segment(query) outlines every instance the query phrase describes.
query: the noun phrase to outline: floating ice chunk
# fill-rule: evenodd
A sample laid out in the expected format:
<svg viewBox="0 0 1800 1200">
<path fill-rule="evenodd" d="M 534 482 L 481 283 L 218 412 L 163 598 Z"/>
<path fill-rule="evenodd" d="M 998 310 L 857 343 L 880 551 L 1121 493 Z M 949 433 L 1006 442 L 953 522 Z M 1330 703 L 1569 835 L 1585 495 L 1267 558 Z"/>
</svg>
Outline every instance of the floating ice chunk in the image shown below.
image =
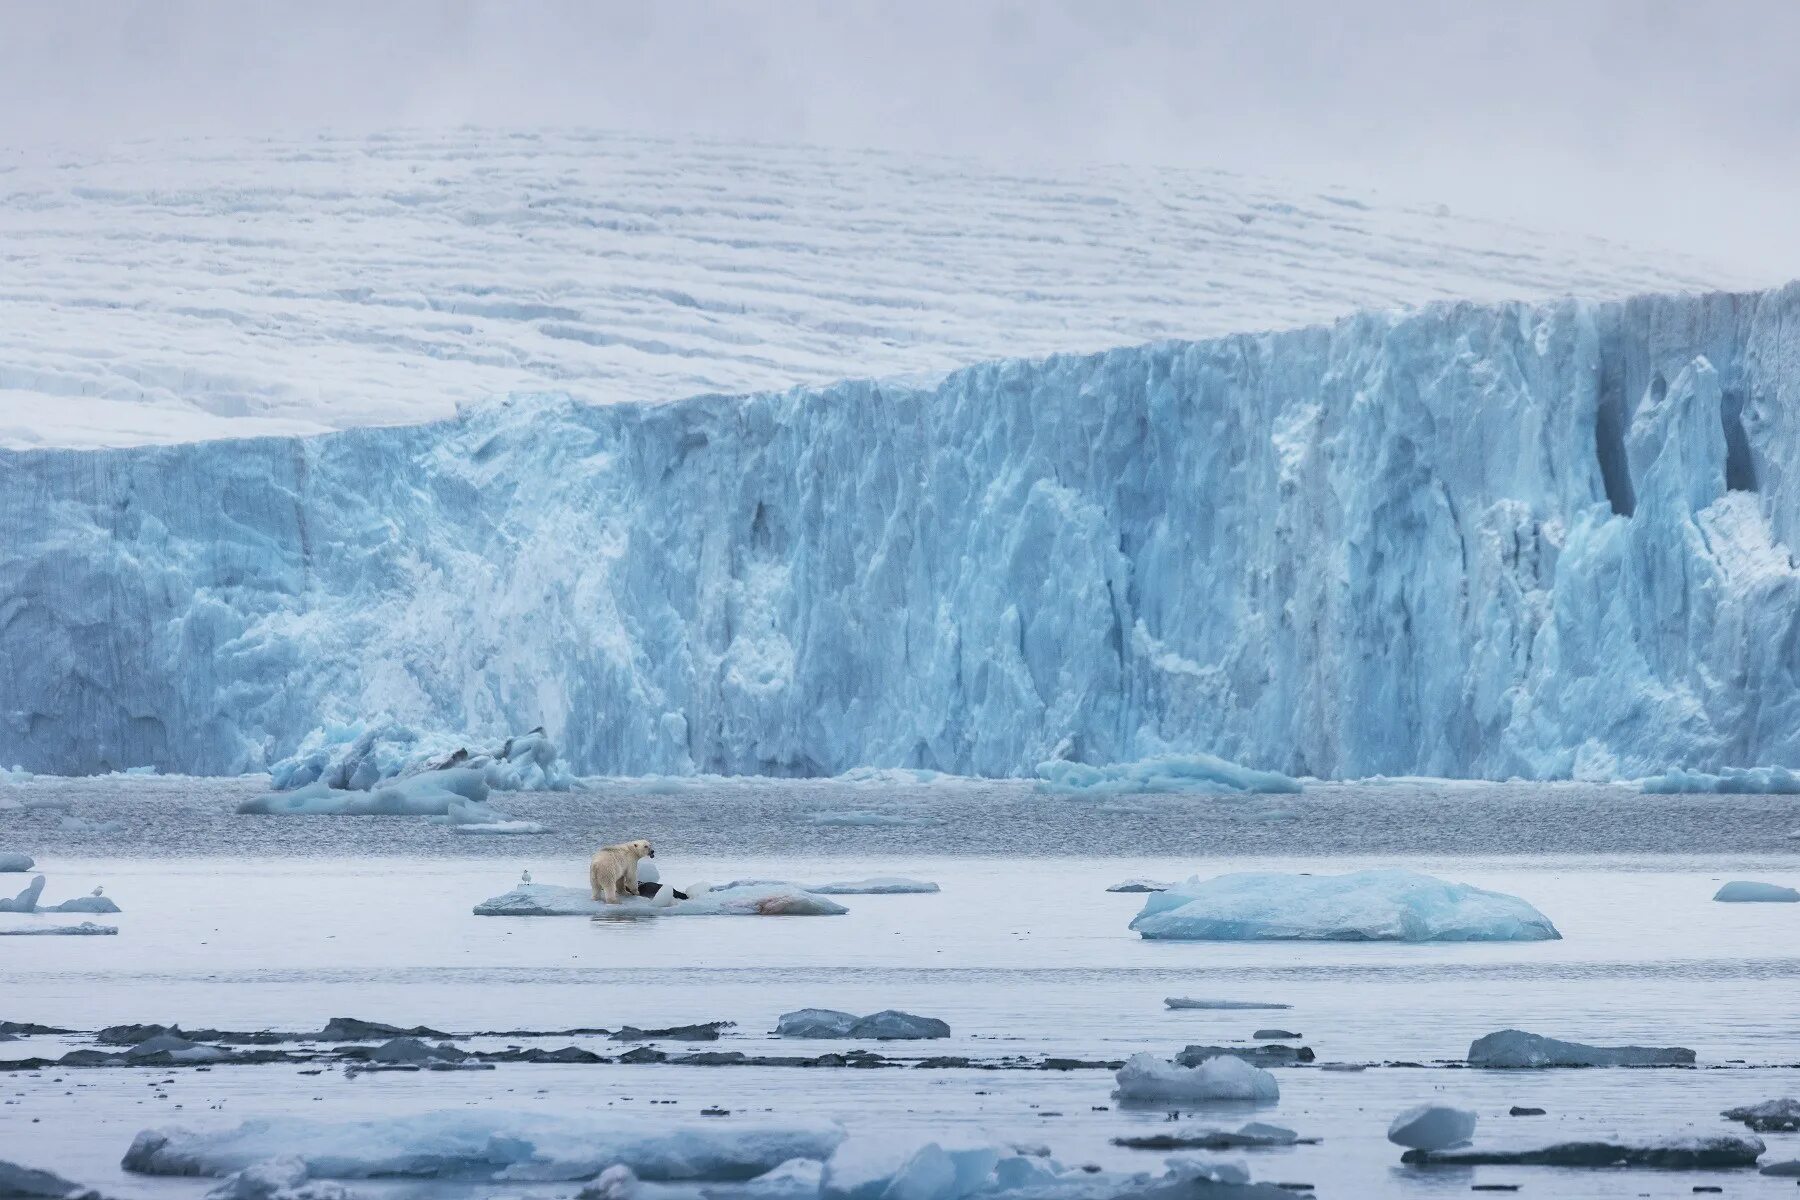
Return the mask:
<svg viewBox="0 0 1800 1200">
<path fill-rule="evenodd" d="M 1124 1148 L 1150 1150 L 1178 1150 L 1185 1149 L 1218 1150 L 1277 1147 L 1316 1143 L 1317 1139 L 1302 1139 L 1294 1130 L 1260 1122 L 1249 1122 L 1234 1130 L 1207 1128 L 1185 1131 L 1179 1134 L 1161 1134 L 1115 1137 L 1113 1143 Z"/>
<path fill-rule="evenodd" d="M 1783 766 L 1752 768 L 1723 768 L 1718 774 L 1713 774 L 1676 768 L 1660 776 L 1651 776 L 1640 781 L 1641 790 L 1646 793 L 1675 794 L 1686 793 L 1765 794 L 1800 794 L 1800 775 Z"/>
<path fill-rule="evenodd" d="M 1407 1109 L 1394 1118 L 1387 1132 L 1388 1141 L 1403 1147 L 1428 1150 L 1438 1150 L 1466 1143 L 1473 1136 L 1478 1117 L 1473 1111 L 1440 1104 L 1426 1104 Z"/>
<path fill-rule="evenodd" d="M 451 824 L 450 833 L 462 835 L 507 835 L 516 836 L 549 834 L 554 831 L 551 828 L 536 822 L 520 820 L 501 820 L 497 821 L 468 824 Z"/>
<path fill-rule="evenodd" d="M 1753 1105 L 1741 1106 L 1726 1110 L 1721 1114 L 1725 1119 L 1744 1123 L 1755 1132 L 1789 1132 L 1800 1131 L 1800 1100 L 1782 1098 Z"/>
<path fill-rule="evenodd" d="M 913 815 L 862 810 L 844 811 L 822 811 L 811 814 L 808 818 L 809 823 L 820 826 L 887 827 L 923 826 L 938 823 L 932 818 Z"/>
<path fill-rule="evenodd" d="M 1058 760 L 1038 764 L 1038 791 L 1055 794 L 1100 796 L 1159 793 L 1297 793 L 1303 789 L 1296 780 L 1279 772 L 1254 770 L 1211 755 L 1197 753 L 1161 755 L 1133 762 L 1101 766 Z"/>
<path fill-rule="evenodd" d="M 1758 1173 L 1764 1176 L 1790 1178 L 1800 1177 L 1800 1159 L 1794 1159 L 1767 1164 L 1761 1167 Z"/>
<path fill-rule="evenodd" d="M 20 853 L 0 853 L 0 873 L 19 873 L 31 871 L 35 865 L 35 861 L 31 856 Z"/>
<path fill-rule="evenodd" d="M 1197 876 L 1162 893 L 1151 895 L 1130 927 L 1146 939 L 1224 940 L 1291 940 L 1508 941 L 1559 939 L 1560 935 L 1548 919 L 1522 899 L 1405 870 L 1369 870 L 1340 875 L 1299 875 L 1267 872 L 1230 874 L 1203 881 Z"/>
<path fill-rule="evenodd" d="M 768 1172 L 732 1189 L 733 1200 L 817 1200 L 820 1190 L 823 1172 L 823 1162 L 806 1159 L 791 1159 Z"/>
<path fill-rule="evenodd" d="M 1723 902 L 1800 902 L 1800 892 L 1793 888 L 1764 882 L 1742 881 L 1731 881 L 1723 885 L 1715 894 L 1713 900 Z"/>
<path fill-rule="evenodd" d="M 231 1057 L 230 1052 L 218 1047 L 200 1044 L 172 1033 L 162 1033 L 148 1037 L 132 1046 L 124 1056 L 131 1062 L 165 1061 L 184 1065 L 207 1064 L 223 1061 Z"/>
<path fill-rule="evenodd" d="M 690 889 L 690 899 L 661 905 L 640 897 L 625 897 L 612 906 L 592 899 L 590 890 L 547 884 L 520 884 L 510 891 L 482 902 L 474 907 L 475 916 L 670 916 L 689 915 L 762 916 L 811 916 L 843 914 L 849 910 L 834 901 L 784 885 L 725 888 L 696 893 Z"/>
<path fill-rule="evenodd" d="M 36 777 L 33 773 L 25 770 L 20 766 L 15 765 L 11 769 L 0 767 L 0 784 L 18 785 L 29 782 Z"/>
<path fill-rule="evenodd" d="M 0 897 L 0 912 L 29 913 L 37 911 L 37 902 L 45 887 L 46 879 L 44 875 L 37 875 L 28 883 L 26 887 L 10 900 Z"/>
<path fill-rule="evenodd" d="M 387 782 L 454 769 L 474 769 L 488 786 L 497 790 L 568 790 L 573 778 L 562 764 L 556 747 L 540 728 L 479 749 L 480 740 L 441 734 L 423 736 L 383 715 L 371 721 L 319 728 L 302 740 L 299 751 L 271 767 L 271 785 L 275 791 L 288 791 L 319 783 L 332 790 L 371 790 Z"/>
<path fill-rule="evenodd" d="M 1124 893 L 1131 894 L 1160 893 L 1168 890 L 1173 885 L 1167 882 L 1138 879 L 1132 879 L 1113 884 L 1105 890 L 1110 893 Z"/>
<path fill-rule="evenodd" d="M 1692 1065 L 1696 1058 L 1694 1050 L 1678 1047 L 1646 1047 L 1640 1046 L 1602 1047 L 1560 1040 L 1517 1030 L 1503 1030 L 1479 1037 L 1471 1045 L 1467 1059 L 1471 1066 L 1495 1068 L 1612 1067 L 1632 1067 Z"/>
<path fill-rule="evenodd" d="M 309 1175 L 305 1161 L 290 1155 L 256 1164 L 227 1177 L 221 1184 L 206 1193 L 206 1200 L 351 1200 L 350 1193 L 340 1185 L 328 1182 L 308 1183 Z"/>
<path fill-rule="evenodd" d="M 1231 1047 L 1216 1045 L 1192 1044 L 1183 1048 L 1176 1056 L 1175 1061 L 1182 1066 L 1196 1066 L 1210 1058 L 1229 1056 L 1237 1057 L 1258 1066 L 1283 1066 L 1314 1061 L 1316 1056 L 1309 1047 L 1270 1044 L 1242 1047 Z"/>
<path fill-rule="evenodd" d="M 917 1040 L 944 1038 L 950 1036 L 950 1027 L 943 1021 L 894 1010 L 886 1010 L 860 1017 L 852 1013 L 823 1009 L 804 1009 L 780 1015 L 775 1033 L 781 1037 L 828 1039 Z"/>
<path fill-rule="evenodd" d="M 101 1194 L 65 1179 L 51 1172 L 29 1168 L 0 1159 L 0 1197 L 39 1200 L 101 1200 Z"/>
<path fill-rule="evenodd" d="M 0 929 L 0 936 L 86 936 L 115 935 L 119 932 L 116 926 L 105 926 L 90 922 L 83 922 L 76 925 L 58 925 Z"/>
<path fill-rule="evenodd" d="M 1171 1010 L 1220 1010 L 1224 1011 L 1247 1010 L 1289 1010 L 1292 1006 L 1288 1004 L 1263 1002 L 1181 997 L 1169 997 L 1163 1002 Z"/>
<path fill-rule="evenodd" d="M 465 1180 L 564 1181 L 589 1179 L 608 1167 L 621 1164 L 646 1181 L 746 1181 L 796 1158 L 822 1160 L 830 1156 L 844 1137 L 838 1125 L 825 1123 L 672 1125 L 667 1122 L 627 1122 L 615 1114 L 572 1115 L 456 1110 L 384 1117 L 382 1121 L 335 1121 L 299 1116 L 253 1120 L 225 1130 L 158 1129 L 140 1132 L 123 1158 L 124 1169 L 144 1174 L 224 1176 L 275 1157 L 292 1156 L 303 1162 L 311 1178 L 356 1179 L 395 1176 Z"/>
<path fill-rule="evenodd" d="M 110 898 L 100 894 L 100 889 L 95 889 L 93 894 L 69 899 L 55 905 L 40 907 L 39 911 L 46 912 L 105 914 L 117 913 L 121 911 L 120 907 Z"/>
<path fill-rule="evenodd" d="M 1177 1102 L 1232 1101 L 1274 1102 L 1279 1099 L 1279 1087 L 1273 1075 L 1234 1056 L 1210 1057 L 1191 1068 L 1141 1052 L 1132 1056 L 1117 1073 L 1114 1097 L 1130 1101 L 1172 1101 Z"/>
<path fill-rule="evenodd" d="M 1698 1170 L 1752 1167 L 1766 1147 L 1759 1137 L 1736 1135 L 1717 1135 L 1632 1141 L 1574 1141 L 1521 1149 L 1453 1148 L 1407 1150 L 1401 1161 L 1416 1165 L 1472 1166 L 1477 1165 L 1534 1165 L 1580 1167 L 1633 1167 L 1673 1170 Z"/>
<path fill-rule="evenodd" d="M 288 792 L 275 792 L 241 802 L 236 811 L 241 814 L 282 815 L 448 815 L 454 804 L 485 804 L 491 791 L 480 772 L 462 767 L 412 776 L 372 790 L 340 790 L 316 782 Z"/>
</svg>

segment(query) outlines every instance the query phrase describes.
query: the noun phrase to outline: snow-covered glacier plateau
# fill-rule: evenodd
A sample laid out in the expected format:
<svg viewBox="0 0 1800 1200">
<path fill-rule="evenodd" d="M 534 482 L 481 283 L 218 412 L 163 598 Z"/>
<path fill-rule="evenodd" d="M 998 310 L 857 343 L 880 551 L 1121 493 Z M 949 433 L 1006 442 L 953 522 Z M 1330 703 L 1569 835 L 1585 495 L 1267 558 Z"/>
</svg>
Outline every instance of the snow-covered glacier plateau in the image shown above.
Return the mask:
<svg viewBox="0 0 1800 1200">
<path fill-rule="evenodd" d="M 863 764 L 1022 775 L 1053 756 L 1098 763 L 1197 750 L 1292 774 L 1595 777 L 1800 761 L 1800 577 L 1788 552 L 1800 528 L 1800 285 L 1772 292 L 1543 304 L 1449 304 L 1304 329 L 975 366 L 921 387 L 866 382 L 640 406 L 524 396 L 437 424 L 131 449 L 0 451 L 0 761 L 63 773 L 152 764 L 169 771 L 230 772 L 267 766 L 319 725 L 383 712 L 423 729 L 515 731 L 543 725 L 582 772 L 830 774 Z"/>
</svg>

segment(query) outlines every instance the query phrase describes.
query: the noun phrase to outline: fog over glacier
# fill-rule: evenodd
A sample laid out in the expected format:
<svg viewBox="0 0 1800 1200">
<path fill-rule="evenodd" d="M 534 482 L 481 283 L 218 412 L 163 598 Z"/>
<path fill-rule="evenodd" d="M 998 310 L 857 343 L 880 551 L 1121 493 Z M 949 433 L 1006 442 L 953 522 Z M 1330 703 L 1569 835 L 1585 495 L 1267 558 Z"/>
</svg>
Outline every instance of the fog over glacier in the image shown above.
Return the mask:
<svg viewBox="0 0 1800 1200">
<path fill-rule="evenodd" d="M 1481 306 L 1353 316 L 1328 327 L 976 366 L 928 387 L 864 383 L 637 406 L 522 398 L 437 425 L 98 452 L 30 451 L 0 455 L 0 648 L 0 760 L 61 772 L 140 764 L 212 773 L 264 767 L 321 722 L 385 712 L 425 728 L 521 730 L 543 723 L 579 771 L 828 774 L 863 764 L 1022 774 L 1053 754 L 1096 762 L 1193 749 L 1299 775 L 1633 776 L 1670 766 L 1751 765 L 1800 757 L 1794 540 L 1800 505 L 1792 458 L 1800 287 L 1760 294 Z"/>
</svg>

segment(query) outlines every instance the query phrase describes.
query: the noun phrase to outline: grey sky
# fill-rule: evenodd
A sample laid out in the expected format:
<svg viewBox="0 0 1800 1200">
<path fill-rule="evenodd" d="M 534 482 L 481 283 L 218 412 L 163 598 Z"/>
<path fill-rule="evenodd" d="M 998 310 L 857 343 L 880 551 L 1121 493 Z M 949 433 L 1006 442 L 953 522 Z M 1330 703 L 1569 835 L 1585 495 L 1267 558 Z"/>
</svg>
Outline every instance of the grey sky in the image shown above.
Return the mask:
<svg viewBox="0 0 1800 1200">
<path fill-rule="evenodd" d="M 518 3 L 368 0 L 281 4 L 0 0 L 0 141 L 15 146 L 200 132 L 372 128 L 406 123 L 576 124 L 655 132 L 936 150 L 1019 159 L 1101 159 L 1201 165 L 1376 189 L 1387 195 L 1686 249 L 1762 278 L 1800 276 L 1800 70 L 1800 5 L 1775 0 L 1701 5 L 1664 0 L 1476 3 L 1208 3 L 1054 2 Z"/>
</svg>

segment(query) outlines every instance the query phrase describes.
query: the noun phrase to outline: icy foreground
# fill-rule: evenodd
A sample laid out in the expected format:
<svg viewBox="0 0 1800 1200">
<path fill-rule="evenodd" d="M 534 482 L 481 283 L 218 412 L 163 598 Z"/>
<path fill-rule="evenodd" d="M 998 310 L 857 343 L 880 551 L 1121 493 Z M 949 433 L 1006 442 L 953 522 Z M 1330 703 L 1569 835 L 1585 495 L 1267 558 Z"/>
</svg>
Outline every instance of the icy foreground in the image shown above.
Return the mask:
<svg viewBox="0 0 1800 1200">
<path fill-rule="evenodd" d="M 1335 326 L 976 367 L 926 387 L 845 383 L 813 391 L 600 407 L 527 399 L 433 426 L 355 431 L 325 438 L 86 452 L 0 453 L 0 595 L 15 598 L 1 626 L 0 761 L 71 773 L 144 763 L 203 774 L 267 768 L 319 726 L 385 712 L 414 728 L 507 731 L 542 725 L 578 773 L 834 774 L 864 764 L 991 775 L 1026 774 L 1054 757 L 1099 764 L 1197 752 L 1292 776 L 1447 775 L 1638 778 L 1681 761 L 1695 771 L 1800 760 L 1800 673 L 1772 649 L 1800 642 L 1800 571 L 1789 563 L 1800 512 L 1800 286 L 1771 293 L 1360 314 Z"/>
<path fill-rule="evenodd" d="M 249 1121 L 227 1131 L 147 1130 L 138 1134 L 124 1158 L 125 1170 L 154 1175 L 225 1175 L 273 1158 L 293 1155 L 303 1160 L 314 1178 L 359 1179 L 395 1176 L 477 1180 L 584 1180 L 617 1163 L 648 1180 L 741 1180 L 751 1178 L 794 1158 L 826 1159 L 844 1138 L 835 1124 L 683 1126 L 626 1122 L 610 1114 L 588 1117 L 444 1111 L 385 1118 L 378 1122 L 336 1122 L 296 1117 Z"/>
<path fill-rule="evenodd" d="M 1196 877 L 1149 896 L 1130 927 L 1146 939 L 1239 941 L 1271 940 L 1426 941 L 1531 941 L 1560 939 L 1560 934 L 1545 916 L 1519 898 L 1466 885 L 1450 883 L 1409 870 L 1364 870 L 1341 875 L 1297 875 L 1269 872 L 1229 874 L 1206 880 Z"/>
<path fill-rule="evenodd" d="M 1007 354 L 1027 355 L 1303 324 L 1357 309 L 1462 297 L 1609 296 L 1733 283 L 1709 265 L 1590 238 L 1550 235 L 1436 211 L 1258 182 L 1216 171 L 1118 167 L 1010 169 L 960 159 L 801 147 L 660 141 L 592 130 L 454 130 L 262 140 L 172 140 L 109 148 L 105 155 L 0 153 L 0 238 L 11 248 L 0 306 L 7 347 L 0 373 L 0 445 L 99 445 L 293 433 L 444 418 L 459 404 L 553 386 L 596 401 L 647 401 L 951 368 Z"/>
</svg>

